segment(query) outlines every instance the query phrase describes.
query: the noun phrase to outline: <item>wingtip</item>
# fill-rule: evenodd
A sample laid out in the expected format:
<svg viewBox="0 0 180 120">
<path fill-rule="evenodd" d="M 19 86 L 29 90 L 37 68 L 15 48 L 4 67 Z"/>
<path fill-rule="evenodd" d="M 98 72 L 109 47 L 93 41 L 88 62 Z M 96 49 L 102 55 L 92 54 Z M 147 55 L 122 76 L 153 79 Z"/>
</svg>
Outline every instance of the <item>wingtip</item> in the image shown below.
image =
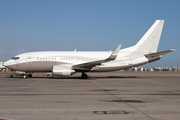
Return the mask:
<svg viewBox="0 0 180 120">
<path fill-rule="evenodd" d="M 177 50 L 175 49 L 171 49 L 172 52 Z"/>
<path fill-rule="evenodd" d="M 118 44 L 119 51 L 122 45 L 121 43 L 119 46 Z"/>
<path fill-rule="evenodd" d="M 122 45 L 121 44 L 119 45 L 118 46 L 115 50 L 113 54 L 118 54 L 119 51 Z"/>
<path fill-rule="evenodd" d="M 164 22 L 166 20 L 155 20 L 160 22 L 163 21 Z"/>
</svg>

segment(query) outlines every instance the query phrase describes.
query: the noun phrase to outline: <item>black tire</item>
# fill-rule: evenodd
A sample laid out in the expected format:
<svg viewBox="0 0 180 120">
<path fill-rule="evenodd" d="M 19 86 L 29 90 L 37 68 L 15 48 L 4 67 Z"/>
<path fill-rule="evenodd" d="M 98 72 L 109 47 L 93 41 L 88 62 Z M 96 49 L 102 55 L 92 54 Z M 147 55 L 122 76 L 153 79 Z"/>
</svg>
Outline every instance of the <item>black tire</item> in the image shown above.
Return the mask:
<svg viewBox="0 0 180 120">
<path fill-rule="evenodd" d="M 28 77 L 25 75 L 23 75 L 23 79 L 26 79 Z"/>
<path fill-rule="evenodd" d="M 82 73 L 81 77 L 83 78 L 81 79 L 87 79 L 88 78 L 87 74 L 83 73 Z"/>
<path fill-rule="evenodd" d="M 27 76 L 30 78 L 33 76 L 31 74 Z"/>
</svg>

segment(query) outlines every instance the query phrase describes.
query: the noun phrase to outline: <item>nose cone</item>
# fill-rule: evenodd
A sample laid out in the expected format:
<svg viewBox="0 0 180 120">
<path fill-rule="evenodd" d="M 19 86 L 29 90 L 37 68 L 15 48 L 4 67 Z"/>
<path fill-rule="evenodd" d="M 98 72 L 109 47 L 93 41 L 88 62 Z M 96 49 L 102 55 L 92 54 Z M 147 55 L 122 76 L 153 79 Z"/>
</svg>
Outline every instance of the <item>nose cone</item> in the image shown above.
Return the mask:
<svg viewBox="0 0 180 120">
<path fill-rule="evenodd" d="M 14 60 L 9 60 L 5 62 L 4 65 L 4 66 L 8 68 L 13 69 L 15 68 L 16 64 Z"/>
</svg>

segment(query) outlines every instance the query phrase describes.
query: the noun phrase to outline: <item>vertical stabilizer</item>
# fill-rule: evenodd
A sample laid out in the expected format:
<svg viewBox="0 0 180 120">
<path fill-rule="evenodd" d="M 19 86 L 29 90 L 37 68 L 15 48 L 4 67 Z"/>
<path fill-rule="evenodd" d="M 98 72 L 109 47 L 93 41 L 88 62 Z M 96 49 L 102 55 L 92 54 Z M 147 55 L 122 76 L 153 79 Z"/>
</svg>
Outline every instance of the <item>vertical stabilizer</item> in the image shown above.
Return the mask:
<svg viewBox="0 0 180 120">
<path fill-rule="evenodd" d="M 153 53 L 157 52 L 157 47 L 158 49 L 159 42 L 161 35 L 162 29 L 164 24 L 164 20 L 156 20 L 155 22 L 144 35 L 135 46 L 137 48 L 137 52 L 143 52 L 145 54 Z"/>
</svg>

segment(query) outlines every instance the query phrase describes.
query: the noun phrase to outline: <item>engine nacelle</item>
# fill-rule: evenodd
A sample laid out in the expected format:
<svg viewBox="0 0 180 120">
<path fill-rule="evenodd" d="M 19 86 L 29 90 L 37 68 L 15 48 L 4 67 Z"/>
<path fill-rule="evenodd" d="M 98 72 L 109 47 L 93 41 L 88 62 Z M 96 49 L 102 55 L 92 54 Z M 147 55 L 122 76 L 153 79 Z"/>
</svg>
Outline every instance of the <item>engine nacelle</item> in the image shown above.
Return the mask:
<svg viewBox="0 0 180 120">
<path fill-rule="evenodd" d="M 52 74 L 58 76 L 69 76 L 75 73 L 75 71 L 74 69 L 73 71 L 71 66 L 63 65 L 54 65 L 52 68 Z"/>
</svg>

